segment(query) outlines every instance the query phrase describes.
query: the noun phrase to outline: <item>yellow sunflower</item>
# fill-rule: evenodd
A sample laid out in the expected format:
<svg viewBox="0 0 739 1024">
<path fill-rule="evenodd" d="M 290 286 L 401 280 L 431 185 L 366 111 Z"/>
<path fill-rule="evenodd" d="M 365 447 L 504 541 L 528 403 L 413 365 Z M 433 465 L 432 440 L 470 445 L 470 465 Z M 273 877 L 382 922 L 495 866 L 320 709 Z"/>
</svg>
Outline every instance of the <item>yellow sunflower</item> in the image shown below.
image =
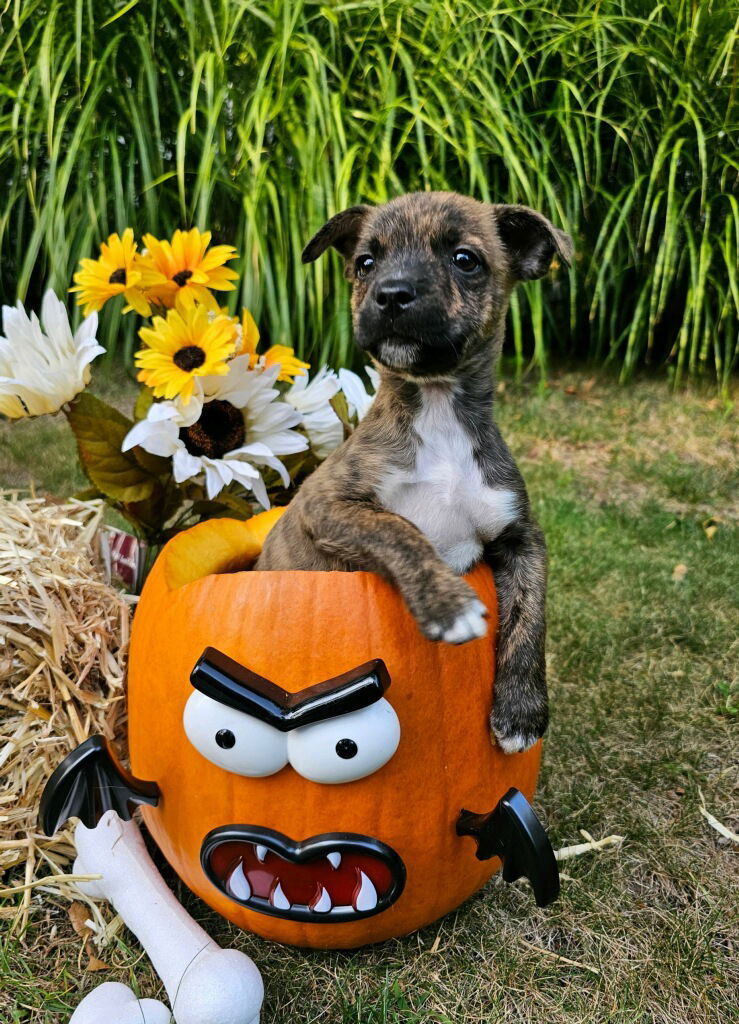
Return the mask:
<svg viewBox="0 0 739 1024">
<path fill-rule="evenodd" d="M 310 364 L 298 359 L 294 354 L 294 348 L 283 345 L 273 345 L 264 353 L 264 367 L 271 367 L 279 362 L 281 368 L 278 377 L 278 381 L 289 381 L 301 373 L 310 369 Z"/>
<path fill-rule="evenodd" d="M 142 239 L 146 249 L 137 259 L 137 265 L 143 274 L 142 286 L 149 302 L 168 308 L 179 307 L 187 310 L 197 301 L 214 313 L 218 313 L 218 303 L 210 290 L 223 291 L 232 290 L 239 274 L 223 264 L 237 256 L 235 248 L 229 245 L 221 245 L 208 249 L 212 234 L 194 228 L 189 231 L 175 230 L 171 243 L 148 234 Z"/>
<path fill-rule="evenodd" d="M 273 345 L 261 357 L 257 352 L 260 335 L 255 320 L 248 309 L 242 308 L 241 339 L 237 352 L 238 355 L 249 354 L 249 368 L 254 368 L 262 359 L 264 367 L 271 367 L 279 362 L 281 368 L 277 380 L 282 381 L 289 381 L 304 371 L 310 369 L 310 364 L 298 359 L 294 354 L 294 348 L 283 345 Z"/>
<path fill-rule="evenodd" d="M 71 292 L 80 292 L 76 304 L 85 306 L 84 311 L 85 317 L 101 309 L 107 300 L 120 294 L 124 295 L 129 304 L 126 310 L 132 308 L 146 317 L 152 311 L 141 290 L 142 271 L 137 267 L 136 244 L 133 239 L 133 230 L 127 227 L 121 237 L 114 232 L 100 248 L 101 254 L 98 260 L 82 259 L 80 263 L 82 269 L 73 276 L 77 286 L 70 289 Z"/>
<path fill-rule="evenodd" d="M 139 370 L 138 379 L 152 389 L 154 396 L 170 399 L 180 396 L 186 405 L 192 397 L 195 377 L 227 374 L 229 370 L 227 360 L 233 353 L 237 337 L 236 326 L 231 318 L 221 315 L 211 318 L 204 306 L 198 304 L 182 310 L 169 310 L 166 319 L 154 316 L 152 328 L 141 328 L 139 335 L 148 346 L 135 354 L 135 363 Z"/>
<path fill-rule="evenodd" d="M 237 350 L 237 355 L 243 355 L 248 354 L 250 358 L 249 363 L 250 369 L 256 366 L 259 358 L 257 351 L 260 335 L 258 327 L 251 313 L 247 308 L 242 308 L 241 335 Z"/>
</svg>

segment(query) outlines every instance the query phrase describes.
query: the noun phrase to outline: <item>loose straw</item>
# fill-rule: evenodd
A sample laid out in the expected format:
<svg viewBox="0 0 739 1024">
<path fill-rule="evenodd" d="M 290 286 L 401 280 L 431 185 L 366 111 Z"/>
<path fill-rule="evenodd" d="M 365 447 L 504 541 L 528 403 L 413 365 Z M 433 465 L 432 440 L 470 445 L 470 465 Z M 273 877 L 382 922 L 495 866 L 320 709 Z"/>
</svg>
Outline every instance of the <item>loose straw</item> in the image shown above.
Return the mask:
<svg viewBox="0 0 739 1024">
<path fill-rule="evenodd" d="M 13 901 L 0 914 L 22 933 L 37 904 L 32 895 L 39 887 L 70 899 L 75 897 L 74 883 L 83 879 L 65 872 L 75 854 L 69 827 L 50 839 L 41 833 L 38 822 L 39 801 L 46 781 L 65 756 L 89 735 L 100 733 L 115 741 L 124 735 L 124 679 L 132 599 L 107 584 L 93 548 L 105 509 L 101 502 L 70 501 L 59 503 L 18 493 L 0 492 L 0 876 L 6 885 L 0 896 Z"/>
</svg>

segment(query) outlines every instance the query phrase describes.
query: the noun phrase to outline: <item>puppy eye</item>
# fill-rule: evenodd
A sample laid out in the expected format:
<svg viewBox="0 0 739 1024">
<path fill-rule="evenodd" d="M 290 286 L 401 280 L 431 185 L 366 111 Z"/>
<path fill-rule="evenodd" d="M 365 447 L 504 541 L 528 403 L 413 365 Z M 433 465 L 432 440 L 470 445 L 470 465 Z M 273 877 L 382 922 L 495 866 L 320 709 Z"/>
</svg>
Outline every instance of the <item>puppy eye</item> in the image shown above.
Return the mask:
<svg viewBox="0 0 739 1024">
<path fill-rule="evenodd" d="M 272 775 L 287 765 L 287 740 L 285 735 L 271 726 L 247 714 L 225 706 L 196 690 L 189 698 L 185 707 L 183 718 L 184 729 L 188 739 L 203 757 L 229 772 L 242 776 L 261 777 Z"/>
<path fill-rule="evenodd" d="M 355 268 L 358 278 L 365 278 L 374 267 L 375 261 L 371 255 L 365 254 L 358 258 L 355 263 Z"/>
<path fill-rule="evenodd" d="M 455 251 L 452 257 L 453 264 L 460 270 L 466 273 L 474 272 L 481 264 L 480 259 L 470 249 L 460 248 Z"/>
<path fill-rule="evenodd" d="M 378 770 L 391 759 L 397 749 L 400 738 L 400 723 L 394 710 L 387 700 L 382 698 L 366 708 L 294 730 L 288 734 L 288 749 L 290 764 L 301 776 L 315 782 L 327 784 L 345 783 L 366 777 Z"/>
</svg>

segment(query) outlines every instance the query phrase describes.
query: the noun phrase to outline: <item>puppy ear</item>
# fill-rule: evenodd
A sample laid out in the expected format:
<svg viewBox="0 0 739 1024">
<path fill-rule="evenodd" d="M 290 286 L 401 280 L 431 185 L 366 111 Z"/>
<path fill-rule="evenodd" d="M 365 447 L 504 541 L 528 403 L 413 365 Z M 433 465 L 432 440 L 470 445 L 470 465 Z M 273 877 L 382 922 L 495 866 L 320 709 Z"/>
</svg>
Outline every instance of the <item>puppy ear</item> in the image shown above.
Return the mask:
<svg viewBox="0 0 739 1024">
<path fill-rule="evenodd" d="M 302 253 L 302 262 L 307 263 L 316 259 L 330 246 L 334 247 L 346 258 L 350 255 L 354 247 L 364 219 L 372 208 L 366 205 L 358 205 L 347 209 L 335 215 L 325 224 L 319 230 L 307 244 Z"/>
<path fill-rule="evenodd" d="M 518 205 L 497 204 L 493 206 L 499 236 L 508 254 L 512 276 L 520 280 L 529 280 L 543 277 L 549 271 L 553 256 L 557 254 L 568 267 L 571 263 L 573 251 L 572 239 L 566 234 L 552 225 L 550 221 L 541 214 L 527 207 Z"/>
</svg>

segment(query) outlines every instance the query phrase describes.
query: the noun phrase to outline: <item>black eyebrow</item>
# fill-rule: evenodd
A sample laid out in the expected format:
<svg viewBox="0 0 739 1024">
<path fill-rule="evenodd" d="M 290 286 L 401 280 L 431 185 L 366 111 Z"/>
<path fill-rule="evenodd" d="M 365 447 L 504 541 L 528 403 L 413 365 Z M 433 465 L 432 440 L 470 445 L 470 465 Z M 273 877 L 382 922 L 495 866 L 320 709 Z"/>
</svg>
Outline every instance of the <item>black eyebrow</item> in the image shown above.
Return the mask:
<svg viewBox="0 0 739 1024">
<path fill-rule="evenodd" d="M 241 712 L 245 712 L 283 732 L 364 708 L 378 701 L 390 684 L 390 678 L 384 662 L 379 659 L 372 660 L 331 679 L 318 683 L 292 694 L 213 648 L 207 647 L 191 672 L 190 680 L 194 688 L 218 702 Z"/>
</svg>

